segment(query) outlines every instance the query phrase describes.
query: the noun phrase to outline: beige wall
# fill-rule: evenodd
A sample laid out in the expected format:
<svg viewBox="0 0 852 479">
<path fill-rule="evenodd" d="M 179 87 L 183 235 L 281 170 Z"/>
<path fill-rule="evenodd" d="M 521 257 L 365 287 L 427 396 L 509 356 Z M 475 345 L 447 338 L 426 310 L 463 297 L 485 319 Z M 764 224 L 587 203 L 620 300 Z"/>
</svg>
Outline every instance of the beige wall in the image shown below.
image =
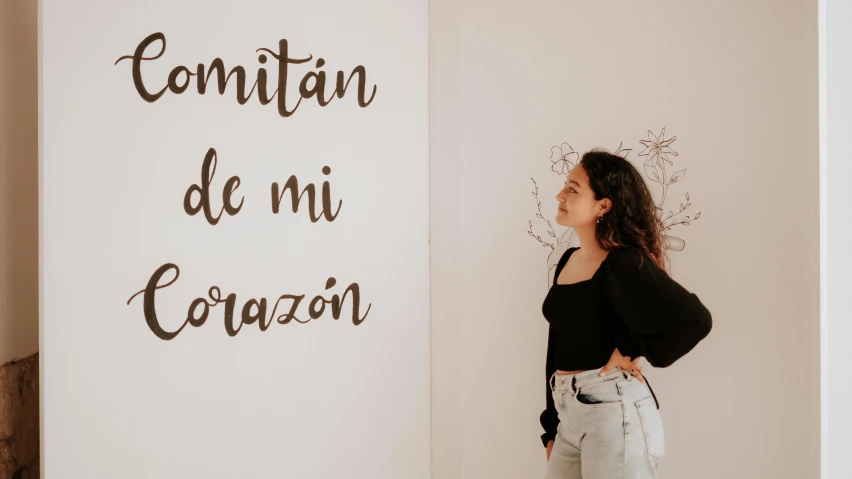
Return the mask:
<svg viewBox="0 0 852 479">
<path fill-rule="evenodd" d="M 38 349 L 38 139 L 37 0 L 0 0 L 0 196 L 0 291 L 0 363 L 31 355 Z"/>
<path fill-rule="evenodd" d="M 646 369 L 661 403 L 667 450 L 660 478 L 813 478 L 819 475 L 819 295 L 817 5 L 815 0 L 681 2 L 677 0 L 592 2 L 483 0 L 433 0 L 432 9 L 433 327 L 433 468 L 440 479 L 542 477 L 546 461 L 537 417 L 544 407 L 544 366 L 547 324 L 542 317 L 547 252 L 527 234 L 528 220 L 536 221 L 530 176 L 538 180 L 543 213 L 552 219 L 560 179 L 550 171 L 550 147 L 567 140 L 580 152 L 599 146 L 614 150 L 621 141 L 635 150 L 627 157 L 641 168 L 640 141 L 666 127 L 668 138 L 677 135 L 675 169 L 687 168 L 685 180 L 671 189 L 667 209 L 676 209 L 687 191 L 701 219 L 675 231 L 688 243 L 684 251 L 671 254 L 674 278 L 701 297 L 714 316 L 712 334 L 695 351 L 667 369 Z"/>
</svg>

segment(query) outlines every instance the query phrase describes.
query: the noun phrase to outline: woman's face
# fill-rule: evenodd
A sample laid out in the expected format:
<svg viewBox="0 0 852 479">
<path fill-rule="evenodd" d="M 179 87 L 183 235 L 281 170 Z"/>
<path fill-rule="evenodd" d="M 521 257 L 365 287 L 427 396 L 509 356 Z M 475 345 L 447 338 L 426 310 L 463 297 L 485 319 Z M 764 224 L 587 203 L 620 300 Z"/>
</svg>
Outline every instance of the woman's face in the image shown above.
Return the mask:
<svg viewBox="0 0 852 479">
<path fill-rule="evenodd" d="M 589 185 L 589 177 L 580 163 L 568 174 L 564 188 L 556 196 L 559 208 L 556 218 L 557 224 L 575 228 L 593 225 L 597 222 L 597 217 L 608 210 L 608 199 L 595 200 L 594 195 Z"/>
</svg>

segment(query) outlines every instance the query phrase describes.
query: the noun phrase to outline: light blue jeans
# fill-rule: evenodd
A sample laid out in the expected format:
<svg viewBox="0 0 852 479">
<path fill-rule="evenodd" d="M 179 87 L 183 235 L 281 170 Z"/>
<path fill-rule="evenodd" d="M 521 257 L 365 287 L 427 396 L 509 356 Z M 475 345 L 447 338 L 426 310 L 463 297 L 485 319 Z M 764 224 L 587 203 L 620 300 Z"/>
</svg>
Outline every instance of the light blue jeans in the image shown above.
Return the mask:
<svg viewBox="0 0 852 479">
<path fill-rule="evenodd" d="M 653 479 L 664 455 L 664 435 L 663 424 L 653 396 L 648 386 L 616 366 L 603 377 L 599 377 L 600 369 L 567 375 L 553 375 L 550 380 L 554 403 L 560 420 L 554 444 L 546 469 L 545 479 Z"/>
</svg>

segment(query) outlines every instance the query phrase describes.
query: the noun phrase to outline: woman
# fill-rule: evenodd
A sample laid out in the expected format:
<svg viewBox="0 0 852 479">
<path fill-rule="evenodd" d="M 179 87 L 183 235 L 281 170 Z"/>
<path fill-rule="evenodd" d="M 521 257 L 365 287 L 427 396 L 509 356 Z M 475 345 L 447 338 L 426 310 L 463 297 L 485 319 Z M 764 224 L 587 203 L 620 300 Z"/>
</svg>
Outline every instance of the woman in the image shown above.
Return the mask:
<svg viewBox="0 0 852 479">
<path fill-rule="evenodd" d="M 569 174 L 563 190 L 556 196 L 559 206 L 556 223 L 574 228 L 581 246 L 567 250 L 557 264 L 553 283 L 543 303 L 542 312 L 550 324 L 546 364 L 547 406 L 540 419 L 545 432 L 542 437 L 548 459 L 545 479 L 653 479 L 664 453 L 663 426 L 656 398 L 642 374 L 638 358 L 643 357 L 654 367 L 667 367 L 694 348 L 711 330 L 711 314 L 698 298 L 668 276 L 665 270 L 662 229 L 651 194 L 639 172 L 626 159 L 597 149 L 585 154 Z"/>
</svg>

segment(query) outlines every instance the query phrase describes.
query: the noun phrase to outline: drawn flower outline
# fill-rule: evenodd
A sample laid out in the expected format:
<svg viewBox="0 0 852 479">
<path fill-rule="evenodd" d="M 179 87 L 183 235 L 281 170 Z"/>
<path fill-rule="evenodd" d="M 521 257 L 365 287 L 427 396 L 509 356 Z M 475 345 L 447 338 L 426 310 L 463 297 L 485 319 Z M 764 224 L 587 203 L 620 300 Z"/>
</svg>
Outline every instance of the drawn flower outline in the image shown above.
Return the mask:
<svg viewBox="0 0 852 479">
<path fill-rule="evenodd" d="M 579 155 L 567 142 L 563 142 L 560 146 L 553 146 L 551 149 L 551 156 L 550 161 L 553 163 L 552 170 L 553 171 L 560 175 L 567 175 L 579 161 Z"/>
<path fill-rule="evenodd" d="M 665 127 L 663 127 L 659 136 L 655 135 L 651 130 L 648 130 L 648 140 L 640 140 L 640 143 L 646 148 L 638 156 L 648 156 L 648 158 L 644 163 L 645 166 L 658 166 L 664 170 L 665 166 L 662 161 L 666 162 L 670 165 L 674 164 L 668 157 L 668 155 L 678 156 L 678 153 L 671 149 L 669 145 L 676 140 L 676 136 L 666 140 L 665 137 Z"/>
</svg>

